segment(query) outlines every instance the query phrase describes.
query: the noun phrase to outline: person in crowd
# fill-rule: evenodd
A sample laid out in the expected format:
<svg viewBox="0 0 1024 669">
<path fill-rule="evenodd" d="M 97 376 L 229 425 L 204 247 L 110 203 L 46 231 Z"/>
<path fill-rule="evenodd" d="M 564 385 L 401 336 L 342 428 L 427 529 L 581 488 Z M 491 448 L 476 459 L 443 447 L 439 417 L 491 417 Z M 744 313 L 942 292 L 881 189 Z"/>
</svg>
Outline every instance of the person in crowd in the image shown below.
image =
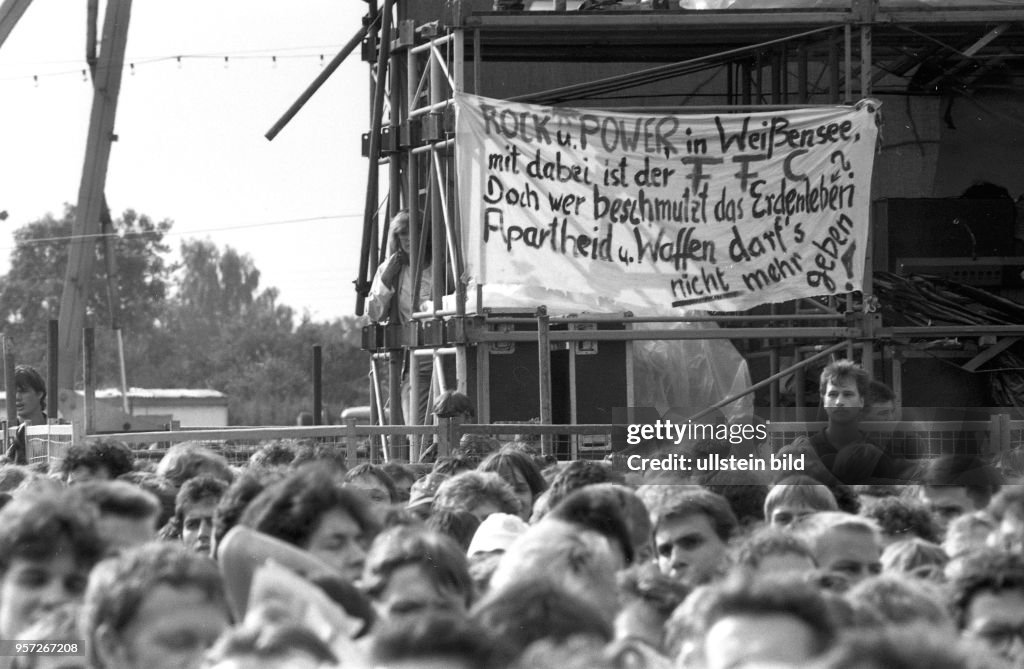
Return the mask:
<svg viewBox="0 0 1024 669">
<path fill-rule="evenodd" d="M 821 658 L 805 666 L 805 669 L 1005 669 L 1005 665 L 988 657 L 981 657 L 977 649 L 942 630 L 935 630 L 919 627 L 872 628 L 865 630 L 849 630 L 838 639 L 831 651 Z"/>
<path fill-rule="evenodd" d="M 286 439 L 282 440 L 273 440 L 263 444 L 249 457 L 249 467 L 265 468 L 270 467 L 287 467 L 296 459 L 300 446 L 297 440 Z"/>
<path fill-rule="evenodd" d="M 79 644 L 75 655 L 68 654 L 42 655 L 25 654 L 7 658 L 0 658 L 0 666 L 4 666 L 3 659 L 11 659 L 10 669 L 90 669 L 84 654 L 84 646 L 81 642 L 77 627 L 79 604 L 75 602 L 70 602 L 52 609 L 40 617 L 22 633 L 24 640 L 42 640 L 74 646 Z"/>
<path fill-rule="evenodd" d="M 90 569 L 102 557 L 105 547 L 97 528 L 93 509 L 66 493 L 49 496 L 19 496 L 0 509 L 0 639 L 22 639 L 24 630 L 48 612 L 62 605 L 81 601 Z"/>
<path fill-rule="evenodd" d="M 156 523 L 157 528 L 162 528 L 173 518 L 175 509 L 177 490 L 169 481 L 152 471 L 134 470 L 119 476 L 118 480 L 134 485 L 154 495 L 159 500 L 160 508 Z"/>
<path fill-rule="evenodd" d="M 920 499 L 931 511 L 939 524 L 943 532 L 955 518 L 965 514 L 985 509 L 993 496 L 998 492 L 1002 484 L 1001 478 L 996 471 L 977 456 L 969 455 L 945 455 L 930 461 L 922 473 L 919 491 Z"/>
<path fill-rule="evenodd" d="M 990 536 L 995 530 L 996 526 L 994 519 L 985 511 L 978 511 L 958 516 L 949 523 L 941 544 L 945 553 L 953 560 L 974 551 L 978 548 L 987 544 Z"/>
<path fill-rule="evenodd" d="M 424 520 L 429 517 L 434 499 L 441 484 L 451 476 L 446 474 L 431 472 L 416 480 L 410 490 L 410 498 L 406 506 L 407 510 Z"/>
<path fill-rule="evenodd" d="M 26 428 L 31 425 L 45 425 L 49 421 L 45 412 L 47 395 L 45 382 L 41 374 L 33 367 L 26 365 L 17 365 L 14 374 L 14 397 L 17 416 L 20 423 L 6 453 L 9 460 L 16 464 L 28 464 Z"/>
<path fill-rule="evenodd" d="M 398 492 L 394 483 L 381 466 L 366 464 L 360 464 L 348 470 L 344 475 L 342 479 L 346 485 L 362 491 L 375 507 L 379 509 L 398 502 Z"/>
<path fill-rule="evenodd" d="M 447 613 L 465 616 L 473 601 L 473 588 L 464 551 L 448 537 L 424 528 L 399 526 L 386 530 L 377 536 L 367 556 L 362 579 L 362 588 L 372 602 L 378 622 L 391 623 L 417 617 L 428 618 Z"/>
<path fill-rule="evenodd" d="M 873 378 L 869 383 L 867 397 L 867 401 L 863 417 L 863 421 L 892 421 L 897 419 L 897 399 L 894 390 L 886 384 Z"/>
<path fill-rule="evenodd" d="M 563 641 L 548 639 L 542 639 L 528 646 L 511 666 L 512 669 L 621 669 L 625 667 L 632 667 L 650 669 L 669 669 L 672 665 L 654 664 L 650 656 L 639 656 L 627 647 L 603 648 L 588 637 L 573 637 Z"/>
<path fill-rule="evenodd" d="M 425 524 L 427 528 L 449 537 L 464 551 L 468 550 L 471 542 L 481 523 L 480 519 L 469 511 L 453 509 L 444 509 L 434 513 L 427 519 Z"/>
<path fill-rule="evenodd" d="M 208 474 L 204 474 L 188 479 L 181 487 L 176 498 L 175 523 L 180 530 L 180 539 L 188 549 L 204 555 L 212 556 L 213 530 L 215 511 L 221 499 L 225 494 L 229 486 L 224 480 Z"/>
<path fill-rule="evenodd" d="M 950 599 L 956 621 L 963 637 L 981 642 L 1015 666 L 1024 666 L 1024 557 L 1021 553 L 989 548 L 963 558 L 958 573 L 950 584 Z"/>
<path fill-rule="evenodd" d="M 506 587 L 493 589 L 471 610 L 471 617 L 488 631 L 493 638 L 502 640 L 506 645 L 505 651 L 512 660 L 531 644 L 543 639 L 563 641 L 576 637 L 586 638 L 591 645 L 602 645 L 612 641 L 615 635 L 610 612 L 597 607 L 594 602 L 551 580 L 540 575 L 524 575 L 521 579 Z"/>
<path fill-rule="evenodd" d="M 601 462 L 586 460 L 574 460 L 561 467 L 551 481 L 551 485 L 546 493 L 546 510 L 553 509 L 566 497 L 577 489 L 589 485 L 600 483 L 623 483 L 622 477 L 608 465 Z"/>
<path fill-rule="evenodd" d="M 124 443 L 112 441 L 98 441 L 83 445 L 71 445 L 61 463 L 61 471 L 64 478 L 69 484 L 78 483 L 94 479 L 108 480 L 117 478 L 133 470 L 133 456 L 130 449 Z"/>
<path fill-rule="evenodd" d="M 85 641 L 90 662 L 94 669 L 156 669 L 164 667 L 180 669 L 198 669 L 205 653 L 232 623 L 221 576 L 215 564 L 209 557 L 196 554 L 180 543 L 156 542 L 134 548 L 98 564 L 90 574 L 80 618 L 80 632 Z"/>
<path fill-rule="evenodd" d="M 817 566 L 813 553 L 807 543 L 790 532 L 777 527 L 767 526 L 756 531 L 744 539 L 737 548 L 734 563 L 736 569 L 751 576 L 758 576 L 788 574 L 804 574 L 813 572 Z"/>
<path fill-rule="evenodd" d="M 372 666 L 390 669 L 499 669 L 504 666 L 496 643 L 485 630 L 464 616 L 453 614 L 442 614 L 385 623 L 374 636 L 371 651 Z"/>
<path fill-rule="evenodd" d="M 637 537 L 632 536 L 625 502 L 626 494 L 620 491 L 612 484 L 598 484 L 576 489 L 544 517 L 577 525 L 582 528 L 595 531 L 602 535 L 619 550 L 622 564 L 629 565 L 634 562 L 636 551 L 635 544 L 643 545 L 650 542 L 650 531 Z M 646 511 L 642 509 L 639 514 L 646 519 Z"/>
<path fill-rule="evenodd" d="M 952 618 L 946 607 L 945 595 L 937 585 L 930 582 L 917 579 L 907 579 L 898 574 L 882 574 L 865 578 L 843 595 L 855 605 L 862 603 L 879 614 L 881 624 L 887 627 L 899 625 L 911 626 L 916 625 L 945 630 L 947 634 L 954 634 L 956 629 Z"/>
<path fill-rule="evenodd" d="M 941 530 L 927 508 L 917 500 L 900 497 L 885 497 L 862 511 L 862 515 L 873 520 L 878 524 L 883 547 L 900 540 L 915 537 L 934 543 L 939 541 Z"/>
<path fill-rule="evenodd" d="M 868 577 L 881 573 L 881 547 L 877 525 L 869 519 L 841 512 L 819 512 L 803 518 L 793 529 L 811 548 L 818 568 L 833 587 L 842 591 Z"/>
<path fill-rule="evenodd" d="M 662 512 L 654 527 L 654 537 L 659 567 L 664 574 L 691 587 L 705 583 L 724 572 L 727 567 L 728 544 L 738 525 L 737 521 L 727 501 L 719 495 L 705 490 L 696 490 L 681 494 L 674 504 Z"/>
<path fill-rule="evenodd" d="M 547 484 L 539 468 L 531 457 L 519 450 L 506 447 L 484 459 L 479 466 L 478 470 L 497 474 L 509 484 L 520 503 L 518 515 L 525 521 L 529 521 L 535 500 L 547 489 Z"/>
<path fill-rule="evenodd" d="M 758 473 L 746 471 L 719 471 L 707 476 L 702 485 L 705 489 L 725 497 L 737 518 L 741 533 L 760 525 L 765 501 L 769 488 Z"/>
<path fill-rule="evenodd" d="M 617 608 L 618 600 L 615 578 L 616 572 L 625 567 L 622 557 L 622 550 L 602 534 L 574 523 L 546 518 L 531 526 L 512 543 L 502 557 L 491 578 L 490 585 L 492 590 L 497 591 L 510 587 L 522 580 L 541 575 L 576 595 L 592 602 L 611 617 Z"/>
<path fill-rule="evenodd" d="M 477 471 L 466 471 L 443 481 L 438 488 L 432 504 L 433 512 L 448 509 L 468 511 L 478 517 L 481 521 L 493 513 L 503 513 L 518 514 L 520 507 L 519 502 L 509 485 L 496 474 Z"/>
<path fill-rule="evenodd" d="M 786 527 L 803 517 L 819 511 L 838 511 L 837 501 L 829 488 L 813 479 L 797 476 L 793 476 L 782 480 L 769 490 L 764 503 L 764 521 L 769 525 L 777 527 Z"/>
<path fill-rule="evenodd" d="M 883 573 L 934 581 L 942 581 L 945 568 L 949 561 L 949 557 L 942 546 L 916 537 L 888 544 L 883 551 L 880 560 L 883 569 Z"/>
<path fill-rule="evenodd" d="M 1024 485 L 1005 486 L 992 500 L 987 508 L 996 524 L 996 528 L 990 536 L 990 542 L 994 545 L 1011 551 L 1024 552 Z"/>
<path fill-rule="evenodd" d="M 338 658 L 328 645 L 307 628 L 295 623 L 255 625 L 246 624 L 225 631 L 206 654 L 202 665 L 203 669 L 320 669 L 338 664 Z"/>
<path fill-rule="evenodd" d="M 617 579 L 620 595 L 620 608 L 614 620 L 615 639 L 619 652 L 629 648 L 648 659 L 648 664 L 659 661 L 665 657 L 666 649 L 664 636 L 665 626 L 673 612 L 685 599 L 689 592 L 687 587 L 666 576 L 652 563 L 641 563 L 618 573 Z"/>
<path fill-rule="evenodd" d="M 249 465 L 230 485 L 221 496 L 214 511 L 211 555 L 217 557 L 217 547 L 229 530 L 238 523 L 249 503 L 254 499 L 269 485 L 285 477 L 286 471 L 279 468 L 268 468 L 256 467 Z"/>
<path fill-rule="evenodd" d="M 9 462 L 4 464 L 0 464 L 0 492 L 9 493 L 13 493 L 25 479 L 38 477 L 39 475 L 23 465 L 19 465 Z"/>
<path fill-rule="evenodd" d="M 466 460 L 478 468 L 484 459 L 500 450 L 501 444 L 496 438 L 486 435 L 467 433 L 460 438 L 458 446 L 453 447 L 452 454 Z"/>
<path fill-rule="evenodd" d="M 156 473 L 171 482 L 176 488 L 180 488 L 188 479 L 201 474 L 210 474 L 229 483 L 233 480 L 233 474 L 224 456 L 196 442 L 181 442 L 170 447 L 157 465 Z"/>
<path fill-rule="evenodd" d="M 391 479 L 396 489 L 397 495 L 395 503 L 405 504 L 409 502 L 411 487 L 418 477 L 416 473 L 411 467 L 405 464 L 393 460 L 382 465 L 381 468 L 386 475 Z"/>
<path fill-rule="evenodd" d="M 710 587 L 696 621 L 699 642 L 692 648 L 694 662 L 705 669 L 725 669 L 753 664 L 792 666 L 811 660 L 829 650 L 838 633 L 822 596 L 816 588 L 799 579 L 766 579 L 758 580 L 730 579 Z"/>
<path fill-rule="evenodd" d="M 120 480 L 93 479 L 73 486 L 69 491 L 70 495 L 84 503 L 93 505 L 97 512 L 97 529 L 104 542 L 107 554 L 115 554 L 129 548 L 155 540 L 157 536 L 157 520 L 160 514 L 160 503 L 156 496 L 139 487 Z"/>
<path fill-rule="evenodd" d="M 369 500 L 359 491 L 337 486 L 331 472 L 320 468 L 313 468 L 296 471 L 265 489 L 247 507 L 240 520 L 241 524 L 306 550 L 335 568 L 350 582 L 356 582 L 362 574 L 366 551 L 379 529 L 378 522 L 371 510 Z"/>
<path fill-rule="evenodd" d="M 451 477 L 467 471 L 471 471 L 475 469 L 474 465 L 466 458 L 450 455 L 441 457 L 434 461 L 431 468 L 431 473 L 439 474 Z"/>
<path fill-rule="evenodd" d="M 479 597 L 489 591 L 490 580 L 502 557 L 515 540 L 527 530 L 528 526 L 520 517 L 509 514 L 496 513 L 489 516 L 482 522 L 474 533 L 467 549 L 468 567 Z"/>
<path fill-rule="evenodd" d="M 848 485 L 901 482 L 907 479 L 911 466 L 906 462 L 895 459 L 870 442 L 859 427 L 863 417 L 871 379 L 866 370 L 849 360 L 837 360 L 824 367 L 820 379 L 821 402 L 828 416 L 828 426 L 822 431 L 811 436 L 811 443 L 821 462 L 837 480 Z"/>
</svg>

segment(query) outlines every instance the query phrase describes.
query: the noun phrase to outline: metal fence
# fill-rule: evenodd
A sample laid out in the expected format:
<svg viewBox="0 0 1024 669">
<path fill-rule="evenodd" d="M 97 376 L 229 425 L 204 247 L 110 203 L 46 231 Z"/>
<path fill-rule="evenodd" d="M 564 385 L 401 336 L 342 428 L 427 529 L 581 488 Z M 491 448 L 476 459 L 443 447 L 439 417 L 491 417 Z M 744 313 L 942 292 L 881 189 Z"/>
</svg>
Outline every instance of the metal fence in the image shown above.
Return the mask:
<svg viewBox="0 0 1024 669">
<path fill-rule="evenodd" d="M 285 440 L 343 452 L 348 466 L 365 462 L 380 463 L 388 460 L 417 461 L 422 447 L 435 442 L 439 453 L 443 455 L 462 442 L 476 441 L 484 451 L 509 441 L 527 442 L 561 460 L 584 459 L 603 459 L 625 443 L 627 425 L 543 425 L 528 423 L 469 424 L 446 419 L 432 426 L 378 426 L 349 424 L 338 426 L 221 428 L 89 435 L 77 440 L 71 425 L 32 426 L 26 429 L 29 463 L 62 459 L 71 443 L 110 439 L 128 444 L 139 458 L 157 460 L 174 444 L 189 441 L 199 442 L 223 454 L 232 465 L 243 466 L 258 449 L 269 442 Z M 862 425 L 869 439 L 895 456 L 921 460 L 954 453 L 972 453 L 1009 463 L 1024 462 L 1024 422 L 999 413 L 988 420 L 869 423 Z M 757 449 L 767 454 L 799 438 L 816 433 L 827 425 L 823 422 L 773 422 L 768 424 L 768 440 Z"/>
</svg>

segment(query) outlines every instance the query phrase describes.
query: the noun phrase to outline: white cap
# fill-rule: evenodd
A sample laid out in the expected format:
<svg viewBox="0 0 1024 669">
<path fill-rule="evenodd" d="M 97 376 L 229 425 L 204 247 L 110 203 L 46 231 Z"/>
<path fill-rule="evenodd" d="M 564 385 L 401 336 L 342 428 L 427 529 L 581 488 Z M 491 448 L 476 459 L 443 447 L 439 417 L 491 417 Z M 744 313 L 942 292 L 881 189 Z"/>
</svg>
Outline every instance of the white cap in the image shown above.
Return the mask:
<svg viewBox="0 0 1024 669">
<path fill-rule="evenodd" d="M 475 533 L 466 555 L 471 556 L 477 553 L 497 551 L 504 551 L 522 534 L 528 529 L 527 524 L 517 516 L 505 513 L 493 513 L 484 519 Z"/>
</svg>

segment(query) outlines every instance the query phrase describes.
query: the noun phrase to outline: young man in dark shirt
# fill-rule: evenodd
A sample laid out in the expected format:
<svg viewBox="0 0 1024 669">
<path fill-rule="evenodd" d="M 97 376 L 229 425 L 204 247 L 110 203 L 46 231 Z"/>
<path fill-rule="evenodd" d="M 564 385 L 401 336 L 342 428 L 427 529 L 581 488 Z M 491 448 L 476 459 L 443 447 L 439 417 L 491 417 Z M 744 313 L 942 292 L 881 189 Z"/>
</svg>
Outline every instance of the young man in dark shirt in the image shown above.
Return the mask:
<svg viewBox="0 0 1024 669">
<path fill-rule="evenodd" d="M 828 415 L 828 426 L 822 431 L 810 437 L 811 443 L 821 461 L 837 481 L 850 485 L 874 483 L 889 483 L 906 482 L 908 463 L 895 459 L 873 444 L 869 443 L 866 436 L 860 429 L 860 423 L 863 418 L 871 380 L 866 370 L 849 360 L 837 360 L 826 366 L 821 375 L 820 384 L 822 405 Z"/>
</svg>

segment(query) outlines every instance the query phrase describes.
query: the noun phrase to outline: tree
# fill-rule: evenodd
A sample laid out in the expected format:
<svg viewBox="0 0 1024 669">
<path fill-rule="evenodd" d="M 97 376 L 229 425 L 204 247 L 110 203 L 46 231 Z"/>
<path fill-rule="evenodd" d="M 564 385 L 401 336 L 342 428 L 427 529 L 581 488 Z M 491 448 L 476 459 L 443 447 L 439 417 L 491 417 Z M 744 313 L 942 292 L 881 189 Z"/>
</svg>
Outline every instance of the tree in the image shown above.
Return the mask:
<svg viewBox="0 0 1024 669">
<path fill-rule="evenodd" d="M 124 334 L 129 385 L 156 388 L 208 388 L 223 391 L 229 396 L 229 417 L 233 424 L 293 424 L 298 411 L 312 409 L 311 348 L 319 343 L 324 349 L 324 400 L 334 416 L 344 406 L 366 403 L 367 355 L 359 349 L 359 321 L 351 318 L 321 324 L 306 317 L 296 326 L 294 309 L 279 302 L 277 289 L 260 287 L 260 273 L 252 259 L 230 247 L 220 248 L 210 240 L 187 240 L 181 244 L 181 262 L 173 266 L 166 259 L 170 249 L 163 241 L 172 224 L 168 221 L 157 222 L 128 210 L 115 222 L 120 316 Z M 18 230 L 9 274 L 0 278 L 0 329 L 15 340 L 19 361 L 40 365 L 46 360 L 46 320 L 57 317 L 74 215 L 73 207 L 67 207 L 61 219 L 47 216 Z M 119 365 L 115 340 L 107 328 L 112 320 L 102 271 L 91 283 L 87 305 L 88 322 L 97 326 L 95 366 L 98 386 L 119 386 Z M 96 268 L 105 267 L 99 247 Z"/>
<path fill-rule="evenodd" d="M 14 339 L 20 360 L 38 365 L 46 358 L 47 320 L 57 319 L 75 212 L 74 206 L 66 205 L 61 219 L 49 214 L 15 231 L 15 247 L 11 254 L 11 268 L 7 275 L 0 278 L 0 324 L 5 334 Z M 173 224 L 167 220 L 156 222 L 129 209 L 113 225 L 115 237 L 112 245 L 117 261 L 117 284 L 120 303 L 114 306 L 127 338 L 146 338 L 158 326 L 169 287 L 170 269 L 163 256 L 170 250 L 163 240 Z M 91 279 L 86 307 L 87 321 L 96 326 L 110 325 L 112 321 L 105 272 L 101 270 Z M 114 358 L 96 365 L 102 383 L 112 383 L 118 378 L 118 368 Z M 102 239 L 96 243 L 96 268 L 104 268 Z"/>
</svg>

